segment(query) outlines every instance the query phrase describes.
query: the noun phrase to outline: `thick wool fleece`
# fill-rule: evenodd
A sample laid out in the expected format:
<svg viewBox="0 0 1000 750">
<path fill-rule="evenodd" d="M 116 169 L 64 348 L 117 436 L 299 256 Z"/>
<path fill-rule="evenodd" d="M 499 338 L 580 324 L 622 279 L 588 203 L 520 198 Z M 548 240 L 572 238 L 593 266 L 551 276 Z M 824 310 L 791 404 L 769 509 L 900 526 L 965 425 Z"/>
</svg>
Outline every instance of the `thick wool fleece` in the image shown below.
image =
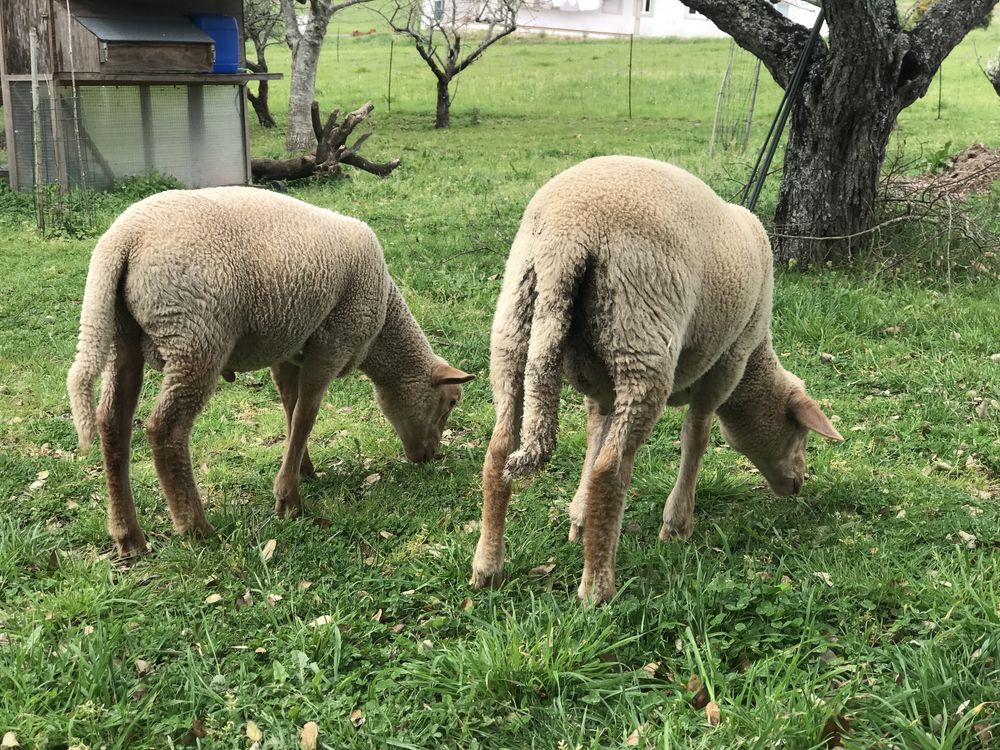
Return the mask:
<svg viewBox="0 0 1000 750">
<path fill-rule="evenodd" d="M 326 357 L 341 376 L 360 364 L 385 323 L 390 294 L 397 295 L 374 233 L 363 222 L 265 190 L 242 187 L 225 187 L 188 191 L 167 191 L 138 202 L 123 213 L 100 239 L 92 257 L 85 290 L 77 355 L 68 379 L 72 410 L 82 448 L 87 449 L 96 429 L 93 384 L 110 357 L 123 317 L 137 321 L 145 360 L 160 369 L 166 361 L 182 362 L 214 373 L 257 369 L 299 357 L 308 342 L 314 349 L 335 338 L 339 346 Z M 421 354 L 431 361 L 430 347 L 425 343 Z M 323 331 L 332 323 L 337 331 Z"/>
<path fill-rule="evenodd" d="M 564 172 L 543 186 L 528 205 L 510 254 L 492 331 L 491 373 L 499 409 L 516 398 L 523 384 L 524 419 L 519 427 L 521 448 L 506 463 L 513 475 L 537 468 L 549 458 L 555 444 L 559 392 L 564 362 L 569 379 L 606 409 L 661 396 L 682 404 L 693 386 L 712 387 L 712 382 L 698 382 L 723 358 L 740 367 L 768 334 L 772 291 L 772 259 L 765 231 L 751 212 L 722 200 L 700 180 L 676 166 L 642 158 L 613 156 L 590 159 Z M 717 403 L 724 401 L 737 382 L 724 381 Z"/>
</svg>

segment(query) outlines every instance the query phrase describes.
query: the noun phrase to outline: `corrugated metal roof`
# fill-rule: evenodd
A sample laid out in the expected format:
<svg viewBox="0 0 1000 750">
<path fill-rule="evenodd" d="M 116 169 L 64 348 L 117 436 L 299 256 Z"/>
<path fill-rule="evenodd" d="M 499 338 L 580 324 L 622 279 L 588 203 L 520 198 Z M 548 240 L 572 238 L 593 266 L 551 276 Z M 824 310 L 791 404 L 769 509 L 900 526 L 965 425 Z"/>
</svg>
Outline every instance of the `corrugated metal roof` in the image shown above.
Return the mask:
<svg viewBox="0 0 1000 750">
<path fill-rule="evenodd" d="M 201 29 L 184 17 L 151 19 L 135 18 L 111 18 L 76 16 L 76 20 L 101 40 L 108 42 L 157 42 L 180 43 L 212 43 L 213 39 Z"/>
</svg>

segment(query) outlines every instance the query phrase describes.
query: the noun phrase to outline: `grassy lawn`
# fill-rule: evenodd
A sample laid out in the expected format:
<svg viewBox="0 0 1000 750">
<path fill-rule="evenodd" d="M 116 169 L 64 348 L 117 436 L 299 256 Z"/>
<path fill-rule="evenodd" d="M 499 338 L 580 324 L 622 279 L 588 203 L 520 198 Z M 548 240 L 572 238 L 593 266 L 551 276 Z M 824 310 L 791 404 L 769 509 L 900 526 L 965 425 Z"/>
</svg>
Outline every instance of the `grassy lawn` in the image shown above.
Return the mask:
<svg viewBox="0 0 1000 750">
<path fill-rule="evenodd" d="M 675 474 L 682 411 L 669 409 L 637 459 L 618 559 L 619 598 L 595 612 L 575 601 L 582 551 L 567 542 L 566 507 L 578 480 L 585 442 L 583 400 L 566 389 L 558 450 L 548 470 L 517 488 L 508 526 L 508 582 L 499 590 L 474 593 L 467 584 L 480 503 L 479 473 L 493 418 L 488 382 L 488 330 L 505 257 L 525 203 L 545 179 L 589 155 L 624 152 L 675 161 L 731 196 L 742 181 L 749 157 L 706 158 L 711 118 L 727 42 L 642 40 L 636 44 L 632 121 L 626 118 L 627 44 L 621 41 L 512 40 L 499 45 L 460 79 L 451 132 L 433 132 L 433 80 L 410 46 L 394 44 L 391 114 L 385 97 L 390 37 L 376 35 L 327 41 L 317 89 L 326 110 L 376 101 L 369 159 L 403 158 L 403 166 L 386 181 L 363 175 L 294 187 L 296 197 L 362 218 L 379 233 L 393 274 L 439 353 L 478 376 L 455 413 L 440 458 L 427 465 L 406 464 L 398 441 L 358 375 L 333 384 L 310 443 L 320 477 L 304 482 L 305 519 L 272 518 L 271 483 L 279 462 L 284 425 L 277 393 L 266 372 L 242 374 L 220 388 L 194 429 L 193 460 L 216 536 L 199 544 L 173 535 L 142 430 L 135 430 L 133 476 L 137 507 L 155 553 L 132 566 L 117 562 L 103 527 L 105 489 L 98 451 L 77 459 L 64 382 L 73 355 L 86 267 L 95 236 L 129 203 L 159 185 L 143 181 L 92 200 L 94 227 L 74 215 L 67 230 L 42 239 L 33 231 L 31 199 L 0 189 L 0 697 L 0 735 L 13 730 L 24 748 L 249 748 L 248 721 L 261 731 L 258 748 L 295 748 L 303 724 L 317 722 L 320 748 L 484 748 L 977 748 L 996 745 L 1000 731 L 1000 363 L 998 260 L 981 256 L 986 273 L 956 265 L 950 296 L 938 245 L 915 250 L 905 230 L 892 241 L 923 263 L 891 278 L 874 266 L 812 274 L 778 272 L 773 337 L 787 367 L 804 378 L 848 439 L 843 445 L 812 444 L 804 493 L 788 500 L 770 497 L 748 463 L 715 434 L 701 475 L 694 538 L 684 543 L 658 543 L 661 509 Z M 935 92 L 903 114 L 897 139 L 909 157 L 979 141 L 1000 146 L 1000 103 L 976 66 L 976 54 L 997 49 L 1000 27 L 974 33 L 945 63 L 941 120 Z M 760 143 L 779 92 L 767 81 L 751 143 Z M 255 154 L 282 155 L 283 134 L 252 128 Z M 367 12 L 354 8 L 330 33 L 385 26 Z M 159 380 L 149 373 L 136 420 L 147 417 Z M 1000 218 L 1000 191 L 975 199 L 985 214 Z M 720 707 L 720 726 L 709 727 L 702 705 L 710 698 Z M 285 86 L 274 85 L 274 111 L 283 119 Z M 288 55 L 275 47 L 272 68 L 288 71 Z M 772 182 L 760 209 L 766 219 L 776 192 Z"/>
</svg>

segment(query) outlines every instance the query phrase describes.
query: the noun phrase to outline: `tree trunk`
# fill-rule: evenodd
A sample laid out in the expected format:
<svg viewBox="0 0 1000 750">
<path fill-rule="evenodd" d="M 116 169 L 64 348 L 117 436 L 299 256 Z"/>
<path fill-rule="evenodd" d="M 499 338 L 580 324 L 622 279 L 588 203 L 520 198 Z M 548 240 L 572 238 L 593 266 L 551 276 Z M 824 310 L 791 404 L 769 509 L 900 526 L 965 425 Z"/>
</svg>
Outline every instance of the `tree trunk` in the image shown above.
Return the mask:
<svg viewBox="0 0 1000 750">
<path fill-rule="evenodd" d="M 276 123 L 269 109 L 269 90 L 267 81 L 258 81 L 258 90 L 256 95 L 248 90 L 248 98 L 258 118 L 260 125 L 265 128 L 272 128 L 276 127 Z"/>
<path fill-rule="evenodd" d="M 441 129 L 450 127 L 450 104 L 449 87 L 450 79 L 441 77 L 437 81 L 437 102 L 436 111 L 435 128 Z"/>
<path fill-rule="evenodd" d="M 286 140 L 286 147 L 290 152 L 311 148 L 314 138 L 310 116 L 310 106 L 315 97 L 315 83 L 318 61 L 327 25 L 328 19 L 311 16 L 305 30 L 292 50 L 292 67 L 290 79 L 290 94 Z"/>
<path fill-rule="evenodd" d="M 830 59 L 814 71 L 794 109 L 785 159 L 772 239 L 776 258 L 781 262 L 793 260 L 803 267 L 822 264 L 829 260 L 848 262 L 872 237 L 867 231 L 872 225 L 881 167 L 898 112 L 895 82 L 887 80 L 885 68 L 871 63 L 867 68 L 858 60 L 851 60 L 848 66 Z"/>
</svg>

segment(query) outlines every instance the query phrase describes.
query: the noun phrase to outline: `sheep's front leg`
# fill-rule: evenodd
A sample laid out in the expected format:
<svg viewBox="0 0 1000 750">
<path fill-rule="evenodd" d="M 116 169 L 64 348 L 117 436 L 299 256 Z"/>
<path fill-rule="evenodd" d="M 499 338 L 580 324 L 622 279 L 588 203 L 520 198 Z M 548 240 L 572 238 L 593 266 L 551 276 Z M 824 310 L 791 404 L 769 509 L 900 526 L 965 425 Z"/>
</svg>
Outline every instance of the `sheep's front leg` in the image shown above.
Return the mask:
<svg viewBox="0 0 1000 750">
<path fill-rule="evenodd" d="M 601 413 L 598 402 L 588 397 L 586 401 L 588 412 L 587 449 L 579 486 L 568 509 L 570 520 L 569 542 L 582 542 L 584 533 L 587 504 L 587 498 L 589 491 L 591 471 L 594 463 L 606 438 L 610 424 L 610 415 Z"/>
<path fill-rule="evenodd" d="M 283 362 L 271 368 L 272 376 L 280 395 L 286 418 L 286 436 L 290 434 L 293 415 L 298 398 L 299 366 L 289 362 Z M 315 476 L 315 470 L 306 446 L 303 452 L 301 468 L 301 474 L 308 476 Z"/>
<path fill-rule="evenodd" d="M 107 528 L 121 557 L 139 556 L 146 551 L 146 540 L 137 519 L 130 482 L 131 442 L 133 419 L 143 379 L 143 363 L 137 332 L 127 339 L 121 336 L 116 340 L 114 360 L 104 374 L 101 399 L 97 414 L 101 440 L 108 494 Z"/>
<path fill-rule="evenodd" d="M 146 424 L 146 429 L 161 486 L 166 497 L 176 532 L 203 536 L 210 535 L 214 530 L 206 517 L 194 478 L 190 452 L 190 436 L 194 421 L 214 391 L 221 369 L 206 368 L 200 364 L 188 364 L 180 365 L 168 362 L 165 368 L 161 392 Z"/>
<path fill-rule="evenodd" d="M 299 372 L 297 397 L 291 419 L 281 466 L 274 481 L 275 515 L 294 517 L 301 515 L 301 501 L 299 491 L 300 471 L 306 451 L 306 442 L 315 422 L 323 397 L 332 377 L 326 369 L 319 373 L 307 367 L 301 367 Z"/>
<path fill-rule="evenodd" d="M 683 424 L 681 438 L 681 456 L 680 467 L 676 482 L 665 504 L 663 514 L 663 524 L 659 533 L 659 538 L 664 541 L 672 537 L 689 538 L 693 532 L 694 519 L 693 515 L 696 484 L 701 462 L 709 441 L 713 412 L 696 409 L 693 404 L 687 411 Z"/>
</svg>

